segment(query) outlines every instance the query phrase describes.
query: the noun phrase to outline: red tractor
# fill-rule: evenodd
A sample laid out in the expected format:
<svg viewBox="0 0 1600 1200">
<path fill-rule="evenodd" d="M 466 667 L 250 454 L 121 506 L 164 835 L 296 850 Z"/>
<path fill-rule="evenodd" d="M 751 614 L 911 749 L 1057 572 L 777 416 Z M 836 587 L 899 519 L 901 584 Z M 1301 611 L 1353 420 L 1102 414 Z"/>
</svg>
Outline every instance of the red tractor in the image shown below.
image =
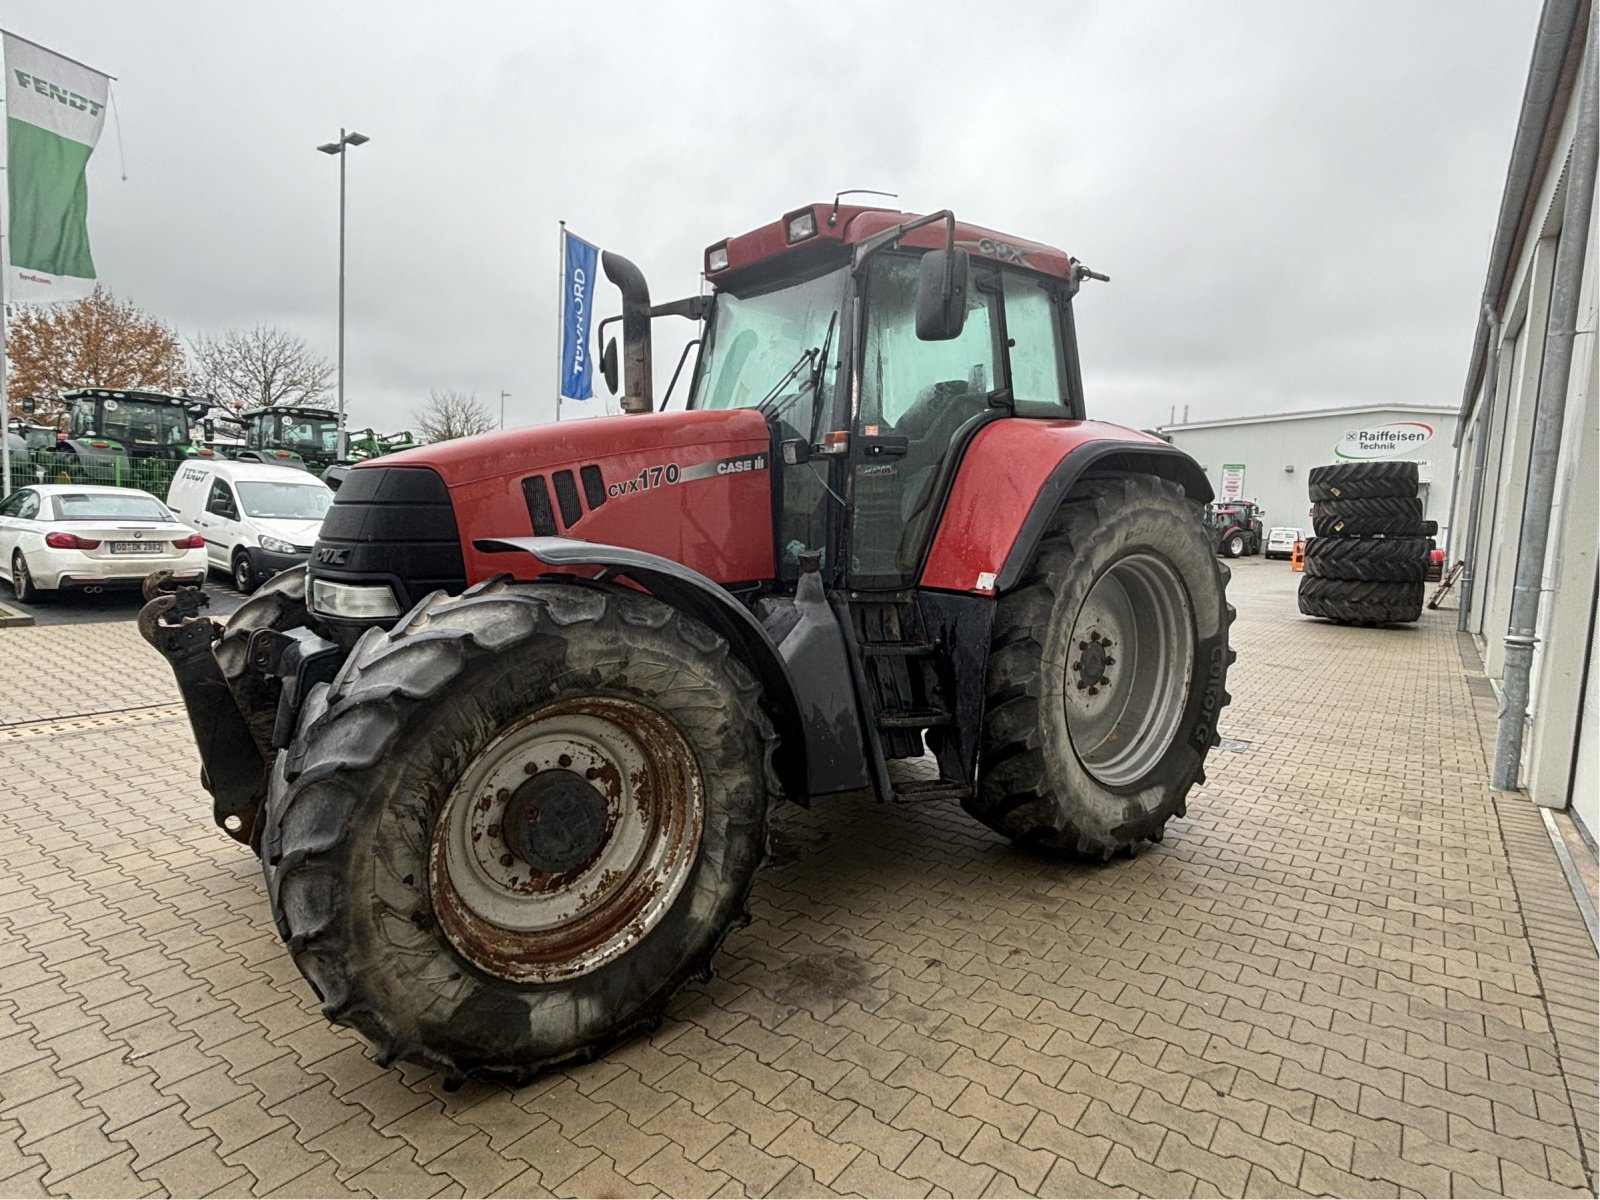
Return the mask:
<svg viewBox="0 0 1600 1200">
<path fill-rule="evenodd" d="M 1207 520 L 1216 541 L 1216 552 L 1230 558 L 1262 553 L 1264 534 L 1261 509 L 1252 501 L 1235 500 L 1215 503 L 1208 510 Z"/>
<path fill-rule="evenodd" d="M 682 983 L 707 976 L 719 944 L 742 921 L 773 806 L 870 789 L 883 801 L 959 804 L 993 831 L 1044 851 L 1101 860 L 1159 838 L 1202 774 L 1227 694 L 1231 609 L 1201 512 L 1212 493 L 1198 464 L 1162 440 L 1085 418 L 1071 302 L 1091 271 L 1060 251 L 955 221 L 837 204 L 811 205 L 705 251 L 711 294 L 653 306 L 639 270 L 609 252 L 602 266 L 621 293 L 625 414 L 431 445 L 354 466 L 331 507 L 307 569 L 277 576 L 221 626 L 201 615 L 202 593 L 149 588 L 140 627 L 177 673 L 221 827 L 259 852 L 278 929 L 331 1019 L 358 1028 L 383 1060 L 410 1059 L 459 1082 L 471 1073 L 520 1080 L 652 1026 Z M 655 411 L 650 322 L 668 316 L 702 323 L 686 411 Z M 903 783 L 890 764 L 932 753 L 939 778 Z M 601 362 L 616 390 L 616 341 Z"/>
</svg>

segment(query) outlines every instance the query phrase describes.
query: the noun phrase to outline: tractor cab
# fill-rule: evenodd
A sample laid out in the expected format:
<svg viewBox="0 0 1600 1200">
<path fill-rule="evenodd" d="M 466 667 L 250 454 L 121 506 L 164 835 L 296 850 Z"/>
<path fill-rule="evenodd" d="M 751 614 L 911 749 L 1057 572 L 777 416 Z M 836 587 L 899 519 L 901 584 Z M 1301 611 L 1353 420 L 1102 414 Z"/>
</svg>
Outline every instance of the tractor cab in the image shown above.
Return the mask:
<svg viewBox="0 0 1600 1200">
<path fill-rule="evenodd" d="M 338 418 L 333 411 L 317 408 L 281 406 L 247 409 L 237 418 L 244 426 L 243 448 L 234 455 L 242 459 L 290 466 L 322 468 L 336 461 L 338 456 Z"/>
<path fill-rule="evenodd" d="M 50 464 L 72 478 L 121 483 L 138 479 L 147 483 L 159 480 L 166 469 L 158 464 L 214 455 L 195 435 L 195 427 L 208 407 L 207 401 L 193 397 L 123 389 L 86 388 L 63 393 L 66 409 L 64 427 L 55 432 L 53 445 L 37 447 L 62 456 Z"/>
<path fill-rule="evenodd" d="M 1070 302 L 1084 278 L 1101 278 L 1057 249 L 963 223 L 947 212 L 926 217 L 836 203 L 804 207 L 765 227 L 716 243 L 705 251 L 704 270 L 712 295 L 655 307 L 649 314 L 698 317 L 705 323 L 686 405 L 693 412 L 752 410 L 767 420 L 775 450 L 776 575 L 793 581 L 803 554 L 816 553 L 828 582 L 888 592 L 915 584 L 963 450 L 986 425 L 1015 416 L 1067 422 L 1085 416 Z M 642 296 L 629 305 L 630 273 L 618 271 L 626 309 L 643 309 Z M 614 345 L 601 362 L 615 364 Z"/>
<path fill-rule="evenodd" d="M 193 434 L 193 425 L 207 407 L 206 402 L 188 397 L 145 392 L 102 389 L 81 389 L 63 394 L 67 404 L 66 429 L 67 442 L 97 446 L 100 441 L 118 444 L 129 457 L 175 458 L 194 457 L 198 452 L 198 443 Z"/>
</svg>

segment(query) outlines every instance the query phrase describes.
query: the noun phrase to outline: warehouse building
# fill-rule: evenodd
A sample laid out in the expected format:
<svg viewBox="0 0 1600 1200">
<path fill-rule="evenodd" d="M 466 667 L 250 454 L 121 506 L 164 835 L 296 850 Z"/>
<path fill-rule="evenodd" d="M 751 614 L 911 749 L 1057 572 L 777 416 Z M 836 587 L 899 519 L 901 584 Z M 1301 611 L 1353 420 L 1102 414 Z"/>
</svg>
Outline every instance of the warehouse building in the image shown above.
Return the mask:
<svg viewBox="0 0 1600 1200">
<path fill-rule="evenodd" d="M 1459 628 L 1474 639 L 1502 699 L 1492 783 L 1503 790 L 1524 787 L 1537 805 L 1572 813 L 1592 851 L 1600 823 L 1600 664 L 1596 651 L 1597 543 L 1600 539 L 1600 469 L 1597 465 L 1597 331 L 1596 56 L 1591 4 L 1581 0 L 1545 0 L 1494 238 L 1460 413 L 1456 524 L 1468 574 L 1462 583 Z"/>
<path fill-rule="evenodd" d="M 1450 407 L 1389 405 L 1316 410 L 1166 425 L 1159 432 L 1201 463 L 1219 499 L 1249 499 L 1264 508 L 1264 526 L 1295 526 L 1310 534 L 1307 476 L 1312 467 L 1343 461 L 1390 459 L 1414 460 L 1418 463 L 1425 517 L 1440 522 L 1440 544 L 1445 545 L 1450 519 L 1457 409 Z"/>
</svg>

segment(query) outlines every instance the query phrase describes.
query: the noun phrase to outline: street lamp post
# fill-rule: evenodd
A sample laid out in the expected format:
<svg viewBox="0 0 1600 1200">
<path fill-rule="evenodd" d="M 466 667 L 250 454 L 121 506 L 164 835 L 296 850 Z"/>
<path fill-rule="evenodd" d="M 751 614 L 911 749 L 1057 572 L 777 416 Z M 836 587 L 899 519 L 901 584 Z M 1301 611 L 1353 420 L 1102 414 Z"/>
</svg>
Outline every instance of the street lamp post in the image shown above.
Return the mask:
<svg viewBox="0 0 1600 1200">
<path fill-rule="evenodd" d="M 500 393 L 501 406 L 500 421 L 500 429 L 503 431 L 505 427 L 505 400 L 512 395 L 508 392 L 503 390 Z"/>
<path fill-rule="evenodd" d="M 337 433 L 336 456 L 342 460 L 346 455 L 347 447 L 344 378 L 345 306 L 345 234 L 346 190 L 345 147 L 362 145 L 370 140 L 369 136 L 341 128 L 339 141 L 318 145 L 317 150 L 339 157 L 339 259 L 338 274 Z"/>
</svg>

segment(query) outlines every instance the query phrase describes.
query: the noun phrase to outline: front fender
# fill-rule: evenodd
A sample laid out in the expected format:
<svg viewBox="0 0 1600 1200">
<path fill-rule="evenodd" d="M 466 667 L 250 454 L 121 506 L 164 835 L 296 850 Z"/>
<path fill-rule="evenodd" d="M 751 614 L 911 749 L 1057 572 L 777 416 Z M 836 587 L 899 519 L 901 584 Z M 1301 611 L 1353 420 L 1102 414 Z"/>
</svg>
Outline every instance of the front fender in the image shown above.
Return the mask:
<svg viewBox="0 0 1600 1200">
<path fill-rule="evenodd" d="M 715 581 L 673 560 L 631 548 L 587 542 L 567 537 L 518 537 L 475 539 L 473 548 L 485 554 L 524 552 L 545 566 L 565 571 L 586 567 L 600 567 L 609 575 L 626 577 L 657 598 L 694 617 L 728 640 L 735 654 L 758 679 L 769 702 L 780 742 L 773 761 L 787 795 L 804 805 L 809 795 L 807 742 L 797 697 L 799 691 L 774 643 L 754 615 Z"/>
<path fill-rule="evenodd" d="M 923 587 L 979 595 L 1002 594 L 1017 584 L 1063 499 L 1079 480 L 1090 474 L 1145 474 L 1177 481 L 1197 504 L 1209 501 L 1213 492 L 1200 466 L 1186 453 L 1155 437 L 1103 422 L 1009 418 L 992 422 L 979 431 L 967 449 L 941 516 L 920 581 Z"/>
</svg>

